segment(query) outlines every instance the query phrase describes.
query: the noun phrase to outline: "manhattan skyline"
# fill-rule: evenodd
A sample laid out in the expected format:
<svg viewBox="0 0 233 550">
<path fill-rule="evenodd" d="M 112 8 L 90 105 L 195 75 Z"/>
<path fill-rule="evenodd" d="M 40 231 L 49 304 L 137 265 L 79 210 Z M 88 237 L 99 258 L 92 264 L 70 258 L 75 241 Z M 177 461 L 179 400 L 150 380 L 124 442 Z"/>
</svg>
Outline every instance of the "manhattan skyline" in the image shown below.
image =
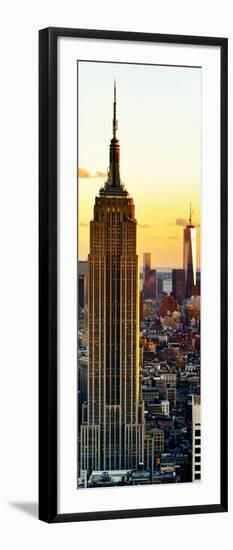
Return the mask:
<svg viewBox="0 0 233 550">
<path fill-rule="evenodd" d="M 172 278 L 166 273 L 160 273 L 152 264 L 153 255 L 149 249 L 143 249 L 143 275 L 139 277 L 139 261 L 137 237 L 138 229 L 149 229 L 148 224 L 140 225 L 135 210 L 134 193 L 130 194 L 121 177 L 121 149 L 118 133 L 116 80 L 114 78 L 112 122 L 108 167 L 105 174 L 96 171 L 92 176 L 80 168 L 83 180 L 104 180 L 93 200 L 89 226 L 89 241 L 87 260 L 78 259 L 78 448 L 77 483 L 79 488 L 88 488 L 165 483 L 181 483 L 201 481 L 200 352 L 201 347 L 200 334 L 201 312 L 200 307 L 201 275 L 197 268 L 196 227 L 193 221 L 193 209 L 190 203 L 188 220 L 180 220 L 178 225 L 182 227 L 183 265 L 181 269 L 172 268 Z M 171 203 L 166 196 L 166 205 Z"/>
<path fill-rule="evenodd" d="M 121 174 L 122 182 L 126 181 L 129 194 L 134 196 L 138 229 L 138 242 L 139 266 L 142 267 L 142 254 L 148 249 L 151 253 L 153 266 L 157 268 L 182 268 L 183 230 L 188 222 L 190 201 L 193 209 L 193 222 L 197 229 L 197 268 L 200 268 L 200 202 L 201 170 L 201 70 L 196 68 L 148 66 L 105 63 L 80 62 L 79 67 L 79 134 L 83 137 L 79 142 L 79 177 L 78 182 L 79 208 L 79 260 L 86 260 L 89 243 L 89 221 L 92 216 L 92 207 L 94 198 L 105 182 L 108 163 L 107 148 L 107 137 L 111 131 L 111 106 L 108 98 L 112 91 L 112 82 L 116 77 L 118 92 L 118 115 L 121 125 Z"/>
</svg>

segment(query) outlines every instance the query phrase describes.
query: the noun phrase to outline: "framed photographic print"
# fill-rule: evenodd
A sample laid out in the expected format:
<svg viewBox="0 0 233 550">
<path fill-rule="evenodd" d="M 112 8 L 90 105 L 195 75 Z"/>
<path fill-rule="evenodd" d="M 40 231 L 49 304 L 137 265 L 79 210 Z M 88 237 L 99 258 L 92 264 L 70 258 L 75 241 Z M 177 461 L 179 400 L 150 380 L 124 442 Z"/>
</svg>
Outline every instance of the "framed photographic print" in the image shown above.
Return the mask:
<svg viewBox="0 0 233 550">
<path fill-rule="evenodd" d="M 227 39 L 111 31 L 49 28 L 39 32 L 40 129 L 39 144 L 40 231 L 39 318 L 39 519 L 49 522 L 75 521 L 227 511 Z"/>
</svg>

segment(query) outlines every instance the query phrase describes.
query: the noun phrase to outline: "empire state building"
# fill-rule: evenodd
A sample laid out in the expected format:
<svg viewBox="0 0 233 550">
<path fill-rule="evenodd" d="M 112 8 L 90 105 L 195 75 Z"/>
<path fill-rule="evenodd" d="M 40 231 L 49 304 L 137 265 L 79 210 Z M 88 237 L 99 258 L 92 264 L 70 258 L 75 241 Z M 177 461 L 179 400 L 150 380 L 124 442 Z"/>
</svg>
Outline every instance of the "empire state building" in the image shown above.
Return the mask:
<svg viewBox="0 0 233 550">
<path fill-rule="evenodd" d="M 137 468 L 138 464 L 143 461 L 144 443 L 144 418 L 143 403 L 141 399 L 139 371 L 139 284 L 137 246 L 137 224 L 133 199 L 124 188 L 120 178 L 120 145 L 117 136 L 116 101 L 116 86 L 114 82 L 113 125 L 113 134 L 110 144 L 110 160 L 107 181 L 95 199 L 93 219 L 90 223 L 90 252 L 88 258 L 88 377 L 87 404 L 82 405 L 82 418 L 80 430 L 80 468 L 89 475 L 94 470 L 112 470 Z"/>
</svg>

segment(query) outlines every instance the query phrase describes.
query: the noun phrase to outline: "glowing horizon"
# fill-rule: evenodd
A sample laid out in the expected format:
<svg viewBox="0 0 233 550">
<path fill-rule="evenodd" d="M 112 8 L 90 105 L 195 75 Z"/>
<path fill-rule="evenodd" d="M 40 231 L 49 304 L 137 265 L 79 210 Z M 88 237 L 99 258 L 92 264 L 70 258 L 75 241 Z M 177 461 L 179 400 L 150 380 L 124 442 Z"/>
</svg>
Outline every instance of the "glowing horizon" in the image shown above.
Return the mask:
<svg viewBox="0 0 233 550">
<path fill-rule="evenodd" d="M 109 161 L 109 146 L 112 133 L 112 110 L 114 77 L 117 81 L 117 99 L 118 137 L 120 141 L 121 153 L 121 179 L 134 201 L 136 218 L 138 223 L 138 254 L 142 265 L 142 253 L 151 252 L 152 268 L 178 268 L 183 266 L 183 230 L 189 215 L 189 205 L 191 201 L 194 212 L 192 221 L 197 227 L 197 267 L 200 267 L 200 211 L 201 189 L 201 69 L 196 68 L 117 64 L 113 63 L 79 62 L 79 95 L 78 99 L 79 109 L 79 171 L 82 170 L 78 182 L 79 208 L 79 260 L 86 260 L 89 249 L 89 224 L 92 218 L 95 197 L 106 180 L 106 174 Z"/>
</svg>

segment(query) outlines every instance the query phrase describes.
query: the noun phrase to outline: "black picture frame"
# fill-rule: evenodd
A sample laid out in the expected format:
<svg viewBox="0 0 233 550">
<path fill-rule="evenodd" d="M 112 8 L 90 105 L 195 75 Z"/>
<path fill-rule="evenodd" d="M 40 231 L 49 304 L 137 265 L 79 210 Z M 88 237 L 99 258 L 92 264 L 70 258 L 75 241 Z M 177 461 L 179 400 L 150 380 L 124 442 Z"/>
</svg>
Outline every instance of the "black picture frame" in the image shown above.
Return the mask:
<svg viewBox="0 0 233 550">
<path fill-rule="evenodd" d="M 48 28 L 39 31 L 39 519 L 49 523 L 126 518 L 195 514 L 227 511 L 228 493 L 228 445 L 227 434 L 228 430 L 227 377 L 227 108 L 227 61 L 228 43 L 227 38 L 194 36 L 186 36 L 132 32 L 109 31 L 82 29 Z M 221 386 L 220 390 L 221 410 L 221 470 L 220 474 L 221 486 L 221 494 L 220 503 L 205 505 L 199 505 L 158 508 L 120 510 L 62 514 L 57 513 L 57 342 L 57 41 L 59 37 L 77 37 L 103 40 L 148 42 L 208 46 L 219 46 L 221 51 L 221 121 L 220 125 L 221 137 Z"/>
</svg>

